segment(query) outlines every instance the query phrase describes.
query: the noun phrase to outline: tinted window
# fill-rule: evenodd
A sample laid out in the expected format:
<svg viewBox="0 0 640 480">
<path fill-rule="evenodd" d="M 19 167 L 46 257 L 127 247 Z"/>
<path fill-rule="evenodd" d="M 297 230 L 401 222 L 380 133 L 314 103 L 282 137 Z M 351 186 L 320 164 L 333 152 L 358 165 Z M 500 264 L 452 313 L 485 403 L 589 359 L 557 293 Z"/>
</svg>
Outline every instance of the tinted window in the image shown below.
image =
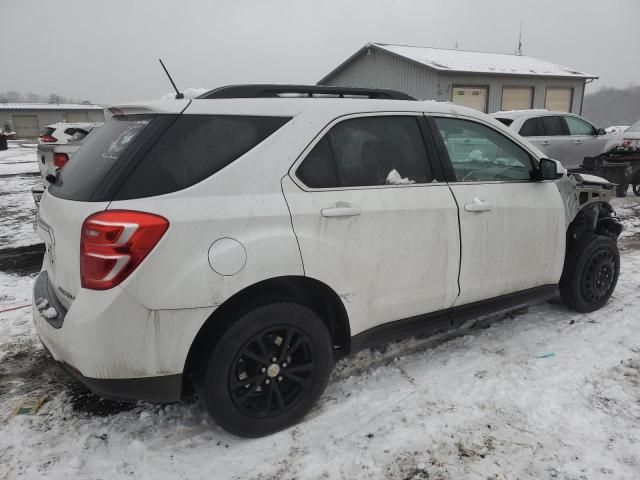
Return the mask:
<svg viewBox="0 0 640 480">
<path fill-rule="evenodd" d="M 569 135 L 562 117 L 556 116 L 544 116 L 541 117 L 544 128 L 545 134 L 547 136 L 556 136 Z"/>
<path fill-rule="evenodd" d="M 544 136 L 545 134 L 543 125 L 541 119 L 538 117 L 534 118 L 531 118 L 525 121 L 520 130 L 519 134 L 526 137 L 535 136 Z"/>
<path fill-rule="evenodd" d="M 296 174 L 301 181 L 310 188 L 331 188 L 338 187 L 339 184 L 328 140 L 326 135 L 312 150 L 297 170 Z"/>
<path fill-rule="evenodd" d="M 118 116 L 111 119 L 87 138 L 86 142 L 59 173 L 59 177 L 55 184 L 48 186 L 49 192 L 54 195 L 66 199 L 86 201 L 90 200 L 92 195 L 110 170 L 141 134 L 155 119 L 151 116 Z"/>
<path fill-rule="evenodd" d="M 587 122 L 579 118 L 571 116 L 566 116 L 565 119 L 568 128 L 571 135 L 575 135 L 586 136 L 586 135 L 593 136 L 595 133 L 594 128 Z"/>
<path fill-rule="evenodd" d="M 369 117 L 346 120 L 333 127 L 325 137 L 306 158 L 297 171 L 297 175 L 308 187 L 319 188 L 370 186 L 396 184 L 425 183 L 433 180 L 428 167 L 426 149 L 416 117 Z"/>
<path fill-rule="evenodd" d="M 526 151 L 502 134 L 488 127 L 471 121 L 448 118 L 434 118 L 435 122 L 443 140 L 458 181 L 515 181 L 530 180 L 533 167 L 533 163 L 530 156 Z"/>
<path fill-rule="evenodd" d="M 147 153 L 135 168 L 118 193 L 115 199 L 128 199 L 159 195 L 183 189 L 196 183 L 212 175 L 225 167 L 260 143 L 287 122 L 290 118 L 278 117 L 238 116 L 223 115 L 180 115 Z"/>
</svg>

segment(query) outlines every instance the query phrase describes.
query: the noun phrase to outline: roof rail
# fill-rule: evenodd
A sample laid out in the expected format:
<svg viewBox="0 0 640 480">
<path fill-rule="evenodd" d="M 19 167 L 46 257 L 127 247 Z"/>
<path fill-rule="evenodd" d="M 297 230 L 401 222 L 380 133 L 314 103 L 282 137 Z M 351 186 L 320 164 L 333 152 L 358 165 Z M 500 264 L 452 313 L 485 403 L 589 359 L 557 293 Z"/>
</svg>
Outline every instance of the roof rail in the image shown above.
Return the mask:
<svg viewBox="0 0 640 480">
<path fill-rule="evenodd" d="M 392 90 L 351 87 L 344 87 L 313 85 L 288 85 L 266 84 L 245 84 L 241 85 L 224 86 L 207 92 L 197 97 L 199 99 L 219 99 L 242 98 L 285 98 L 289 96 L 324 97 L 334 96 L 339 98 L 352 97 L 365 97 L 371 99 L 416 100 L 416 99 L 404 93 Z"/>
</svg>

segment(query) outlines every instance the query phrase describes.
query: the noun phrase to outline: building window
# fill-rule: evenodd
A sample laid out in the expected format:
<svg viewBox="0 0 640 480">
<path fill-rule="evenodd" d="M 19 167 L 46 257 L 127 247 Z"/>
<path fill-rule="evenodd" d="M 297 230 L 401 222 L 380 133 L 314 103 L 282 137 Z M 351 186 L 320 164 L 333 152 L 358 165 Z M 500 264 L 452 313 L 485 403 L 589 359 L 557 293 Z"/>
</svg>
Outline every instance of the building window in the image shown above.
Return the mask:
<svg viewBox="0 0 640 480">
<path fill-rule="evenodd" d="M 501 110 L 505 111 L 510 110 L 520 110 L 531 109 L 533 106 L 533 94 L 534 90 L 533 87 L 503 87 Z"/>
<path fill-rule="evenodd" d="M 454 104 L 476 109 L 485 113 L 487 112 L 487 107 L 488 87 L 475 87 L 453 86 L 452 93 L 452 101 Z"/>
<path fill-rule="evenodd" d="M 563 88 L 549 87 L 546 89 L 545 108 L 552 111 L 571 112 L 571 107 L 573 95 L 573 88 Z"/>
</svg>

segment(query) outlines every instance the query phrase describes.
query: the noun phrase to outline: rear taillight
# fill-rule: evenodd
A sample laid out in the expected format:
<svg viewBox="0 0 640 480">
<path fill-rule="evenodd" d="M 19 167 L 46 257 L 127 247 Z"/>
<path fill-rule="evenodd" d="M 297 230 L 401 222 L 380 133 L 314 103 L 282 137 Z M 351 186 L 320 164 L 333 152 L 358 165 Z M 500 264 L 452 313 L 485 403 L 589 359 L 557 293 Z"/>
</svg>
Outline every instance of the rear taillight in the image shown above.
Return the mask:
<svg viewBox="0 0 640 480">
<path fill-rule="evenodd" d="M 51 135 L 47 134 L 40 136 L 40 141 L 44 143 L 52 143 L 57 142 L 57 138 L 56 138 Z"/>
<path fill-rule="evenodd" d="M 83 222 L 81 236 L 80 261 L 81 285 L 85 288 L 99 290 L 109 289 L 117 285 L 130 275 L 155 246 L 169 227 L 168 220 L 160 216 L 143 212 L 120 210 L 112 210 L 97 213 L 90 216 Z"/>
<path fill-rule="evenodd" d="M 54 167 L 62 169 L 69 160 L 69 156 L 65 153 L 54 153 L 53 160 Z"/>
</svg>

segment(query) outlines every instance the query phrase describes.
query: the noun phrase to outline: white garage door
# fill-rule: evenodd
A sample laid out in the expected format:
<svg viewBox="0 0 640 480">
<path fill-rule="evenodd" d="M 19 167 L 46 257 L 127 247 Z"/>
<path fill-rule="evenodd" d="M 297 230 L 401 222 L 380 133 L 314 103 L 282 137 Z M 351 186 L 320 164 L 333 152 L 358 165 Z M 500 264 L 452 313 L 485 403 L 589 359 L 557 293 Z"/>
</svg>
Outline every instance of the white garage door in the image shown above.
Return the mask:
<svg viewBox="0 0 640 480">
<path fill-rule="evenodd" d="M 533 88 L 529 87 L 504 87 L 503 89 L 501 110 L 505 111 L 508 110 L 518 110 L 531 109 L 533 105 Z"/>
<path fill-rule="evenodd" d="M 88 114 L 86 111 L 81 111 L 77 112 L 68 112 L 65 114 L 65 118 L 67 123 L 76 123 L 87 122 L 89 121 Z"/>
<path fill-rule="evenodd" d="M 549 110 L 555 111 L 570 112 L 573 93 L 573 88 L 547 88 L 546 91 L 545 108 Z"/>
<path fill-rule="evenodd" d="M 13 125 L 18 138 L 34 138 L 39 136 L 39 130 L 38 119 L 36 115 L 13 115 Z"/>
<path fill-rule="evenodd" d="M 469 107 L 486 113 L 487 105 L 487 87 L 465 87 L 453 86 L 452 102 L 457 105 Z"/>
</svg>

